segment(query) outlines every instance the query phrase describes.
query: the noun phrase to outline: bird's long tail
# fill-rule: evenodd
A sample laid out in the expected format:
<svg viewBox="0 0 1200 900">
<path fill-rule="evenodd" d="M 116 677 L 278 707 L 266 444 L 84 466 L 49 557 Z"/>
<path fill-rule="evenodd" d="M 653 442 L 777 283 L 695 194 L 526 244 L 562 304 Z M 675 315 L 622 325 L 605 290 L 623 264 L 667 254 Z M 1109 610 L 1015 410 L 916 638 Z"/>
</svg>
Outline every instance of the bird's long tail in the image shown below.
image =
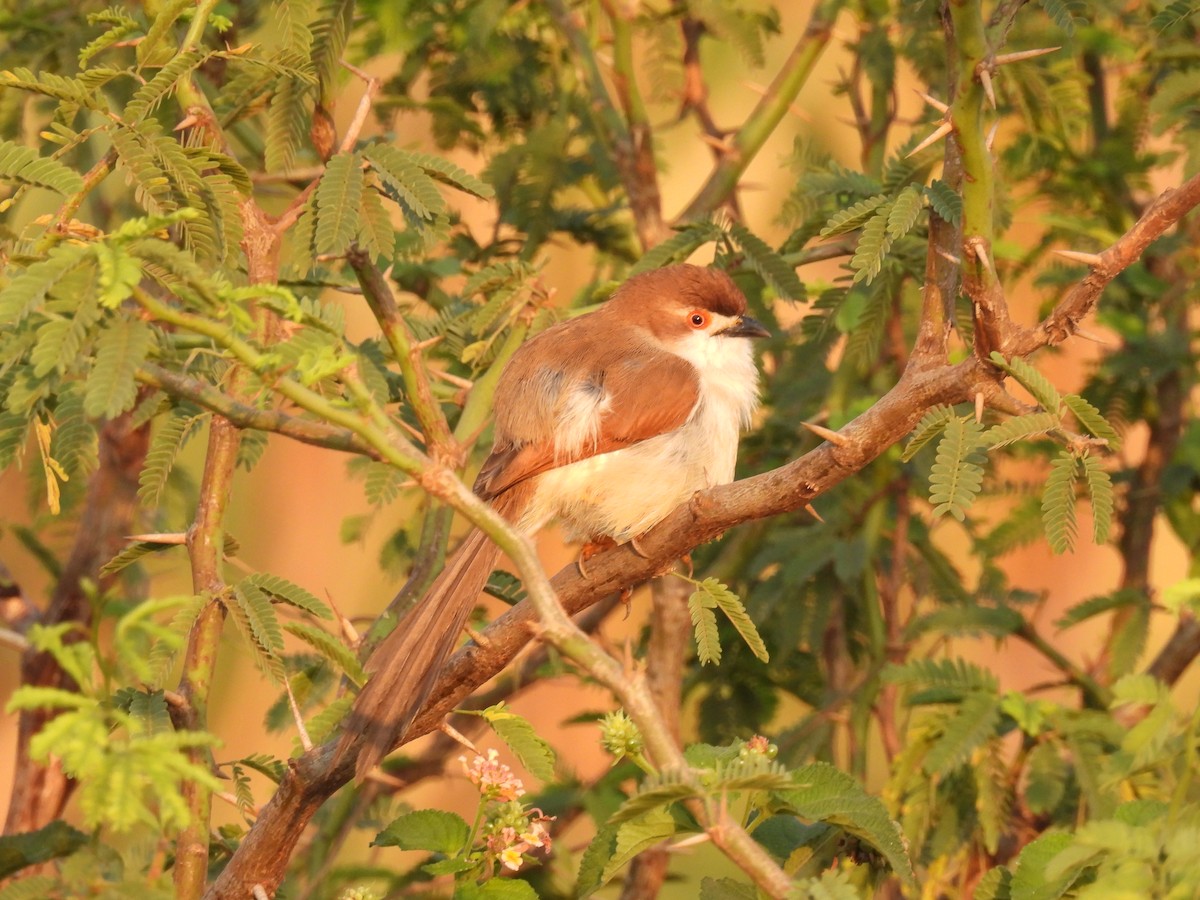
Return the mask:
<svg viewBox="0 0 1200 900">
<path fill-rule="evenodd" d="M 499 556 L 498 547 L 481 531 L 475 528 L 466 537 L 422 599 L 405 616 L 373 652 L 365 665 L 370 677 L 353 704 L 334 756 L 339 759 L 359 745 L 355 779 L 361 781 L 406 733 L 430 695 L 442 667 L 453 650 Z M 510 519 L 519 497 L 501 497 L 495 506 Z"/>
</svg>

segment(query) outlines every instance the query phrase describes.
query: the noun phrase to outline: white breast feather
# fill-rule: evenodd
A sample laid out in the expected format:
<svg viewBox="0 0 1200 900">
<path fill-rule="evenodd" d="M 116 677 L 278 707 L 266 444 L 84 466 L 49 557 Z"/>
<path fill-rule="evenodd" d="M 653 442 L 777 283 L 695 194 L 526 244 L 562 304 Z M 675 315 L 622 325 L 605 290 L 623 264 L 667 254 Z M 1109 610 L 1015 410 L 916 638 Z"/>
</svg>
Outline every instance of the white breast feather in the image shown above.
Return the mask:
<svg viewBox="0 0 1200 900">
<path fill-rule="evenodd" d="M 595 456 L 539 475 L 537 492 L 521 524 L 532 531 L 553 518 L 561 519 L 572 539 L 584 539 L 607 535 L 621 542 L 646 531 L 698 490 L 733 480 L 739 436 L 758 404 L 758 381 L 750 343 L 746 338 L 716 336 L 697 332 L 675 351 L 698 367 L 701 379 L 700 400 L 682 427 L 623 449 Z M 573 441 L 595 440 L 600 415 L 610 398 L 589 392 L 578 404 L 566 404 L 575 411 L 561 422 L 555 450 L 581 446 Z"/>
</svg>

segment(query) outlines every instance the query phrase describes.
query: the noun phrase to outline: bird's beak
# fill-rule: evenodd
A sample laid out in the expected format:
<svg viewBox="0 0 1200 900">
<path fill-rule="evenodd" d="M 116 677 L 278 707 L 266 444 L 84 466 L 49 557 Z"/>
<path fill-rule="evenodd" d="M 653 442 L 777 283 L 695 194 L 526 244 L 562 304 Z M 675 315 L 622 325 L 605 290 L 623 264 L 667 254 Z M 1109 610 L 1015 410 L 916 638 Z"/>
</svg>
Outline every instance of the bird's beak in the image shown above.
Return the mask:
<svg viewBox="0 0 1200 900">
<path fill-rule="evenodd" d="M 752 317 L 743 315 L 730 325 L 715 333 L 727 336 L 753 338 L 763 338 L 772 336 L 769 330 L 761 323 Z"/>
</svg>

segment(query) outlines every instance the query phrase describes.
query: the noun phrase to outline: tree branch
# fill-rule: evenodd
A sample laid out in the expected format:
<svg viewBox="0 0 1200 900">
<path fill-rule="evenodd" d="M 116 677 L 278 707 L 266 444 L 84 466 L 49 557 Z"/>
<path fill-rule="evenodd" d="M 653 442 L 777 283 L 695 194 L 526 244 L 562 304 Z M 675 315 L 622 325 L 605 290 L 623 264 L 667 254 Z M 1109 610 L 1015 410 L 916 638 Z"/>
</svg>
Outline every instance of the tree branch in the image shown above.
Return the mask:
<svg viewBox="0 0 1200 900">
<path fill-rule="evenodd" d="M 773 132 L 804 85 L 830 40 L 833 20 L 840 5 L 832 0 L 820 0 L 813 11 L 805 31 L 764 95 L 733 138 L 729 151 L 723 155 L 706 182 L 688 206 L 677 218 L 677 223 L 686 223 L 702 219 L 720 207 L 730 196 L 741 176 Z"/>
</svg>

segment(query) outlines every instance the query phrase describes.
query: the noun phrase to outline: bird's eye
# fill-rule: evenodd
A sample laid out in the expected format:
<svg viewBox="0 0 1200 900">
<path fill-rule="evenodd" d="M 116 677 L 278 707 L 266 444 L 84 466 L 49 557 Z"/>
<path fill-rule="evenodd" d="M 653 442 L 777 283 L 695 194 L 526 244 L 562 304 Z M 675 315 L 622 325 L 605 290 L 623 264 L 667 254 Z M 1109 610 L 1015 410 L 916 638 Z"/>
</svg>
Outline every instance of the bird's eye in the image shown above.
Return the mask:
<svg viewBox="0 0 1200 900">
<path fill-rule="evenodd" d="M 692 327 L 697 329 L 701 329 L 707 326 L 709 319 L 705 313 L 700 311 L 694 310 L 689 315 L 689 321 Z"/>
</svg>

